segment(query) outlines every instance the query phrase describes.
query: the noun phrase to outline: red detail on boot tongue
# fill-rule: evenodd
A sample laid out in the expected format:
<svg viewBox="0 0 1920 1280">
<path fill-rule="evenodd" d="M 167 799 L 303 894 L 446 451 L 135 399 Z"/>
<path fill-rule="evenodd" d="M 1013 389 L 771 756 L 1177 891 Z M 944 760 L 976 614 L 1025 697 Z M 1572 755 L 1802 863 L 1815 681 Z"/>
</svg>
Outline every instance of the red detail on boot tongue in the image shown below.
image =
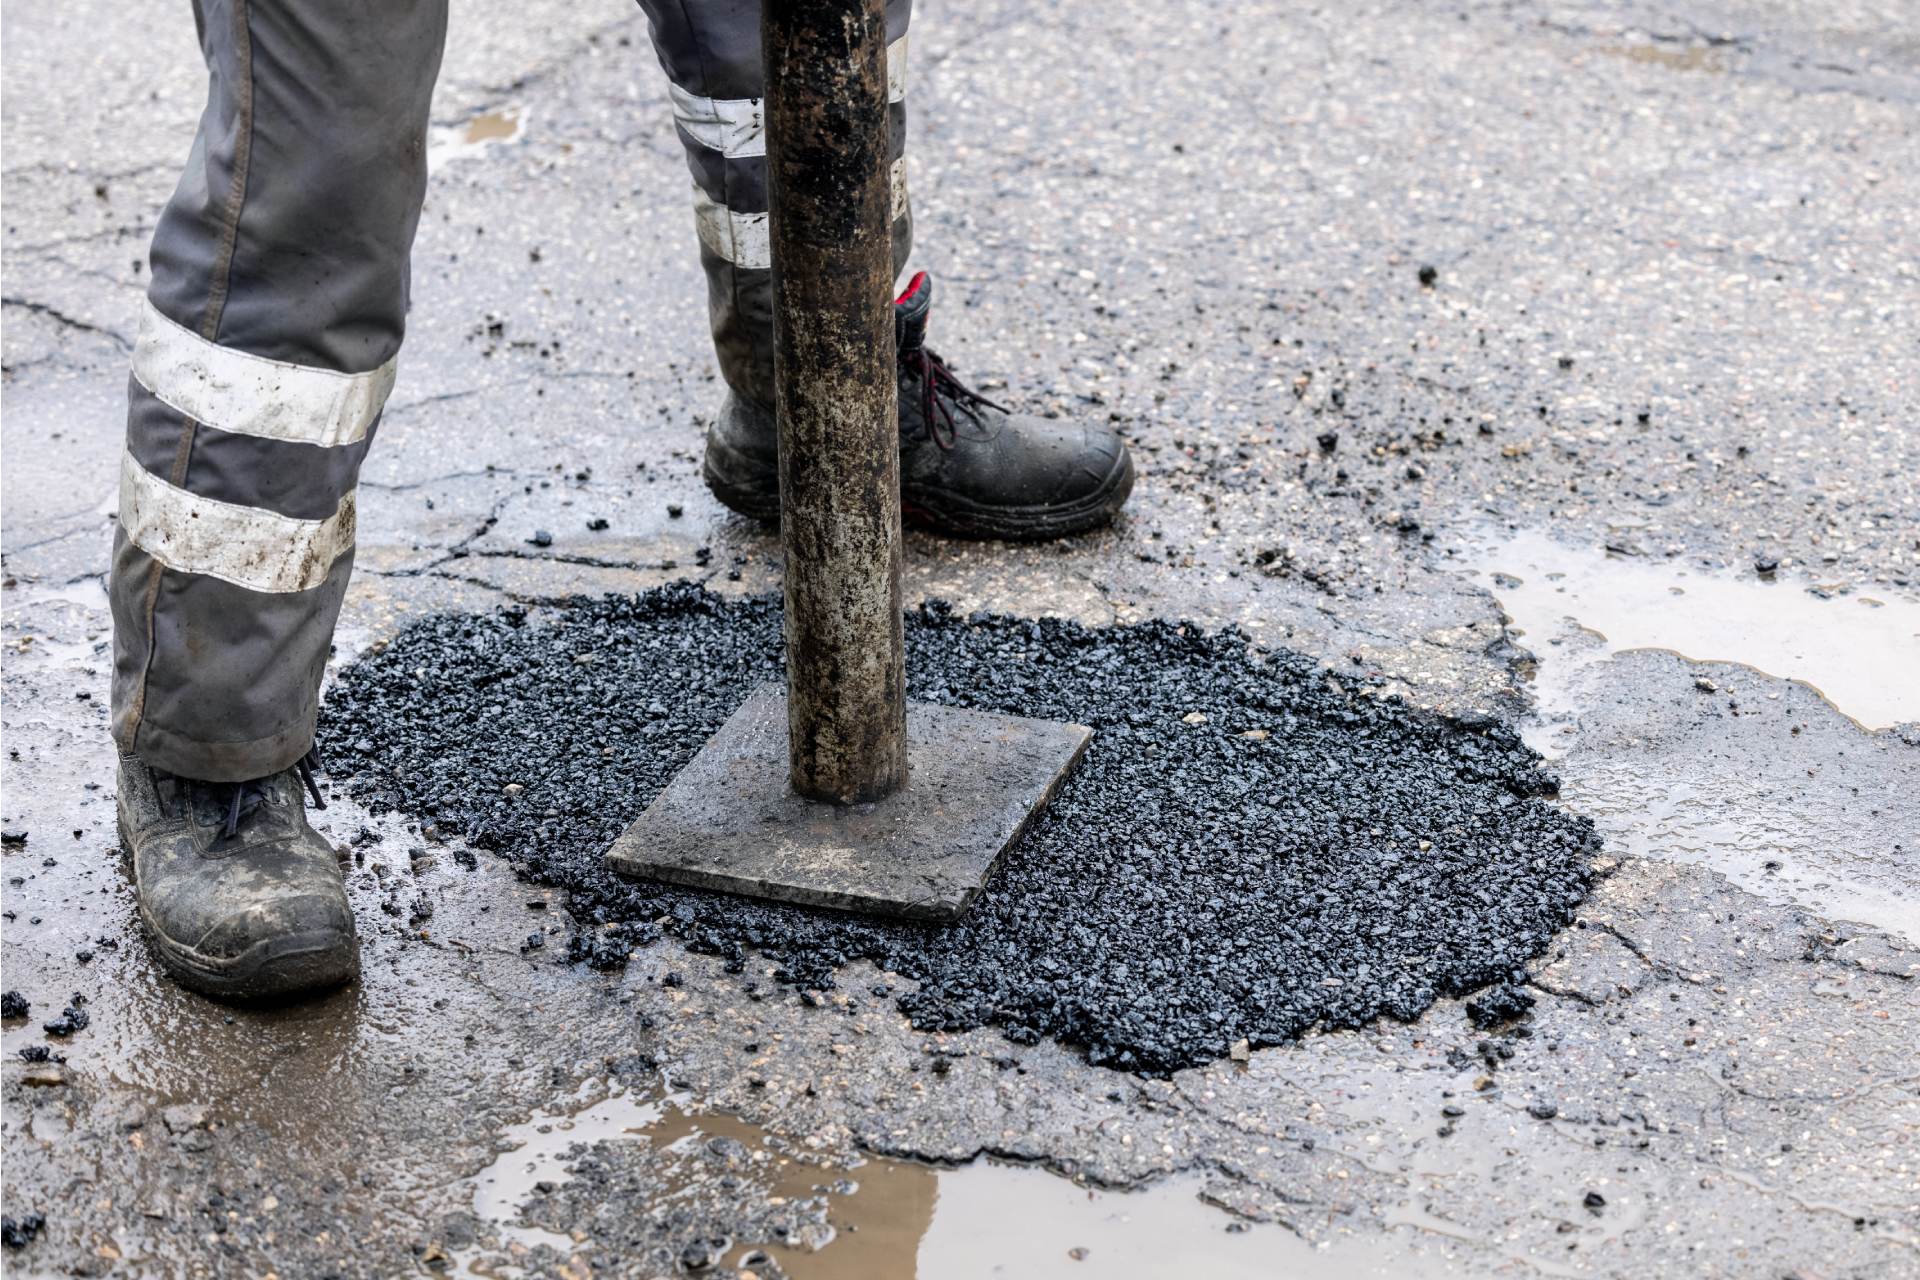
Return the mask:
<svg viewBox="0 0 1920 1280">
<path fill-rule="evenodd" d="M 926 271 L 919 271 L 911 278 L 904 292 L 895 299 L 895 306 L 906 304 L 920 289 L 927 279 Z"/>
</svg>

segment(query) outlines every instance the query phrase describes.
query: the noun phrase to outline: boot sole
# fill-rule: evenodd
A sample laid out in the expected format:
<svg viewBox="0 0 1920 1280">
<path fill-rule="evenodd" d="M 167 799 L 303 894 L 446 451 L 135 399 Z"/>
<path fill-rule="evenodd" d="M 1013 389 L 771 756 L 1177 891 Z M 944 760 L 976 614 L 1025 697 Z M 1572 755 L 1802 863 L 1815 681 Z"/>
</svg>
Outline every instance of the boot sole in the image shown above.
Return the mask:
<svg viewBox="0 0 1920 1280">
<path fill-rule="evenodd" d="M 1043 504 L 1021 507 L 994 507 L 972 504 L 957 495 L 910 489 L 902 490 L 903 517 L 914 526 L 951 536 L 1019 542 L 1050 541 L 1099 528 L 1111 522 L 1131 494 L 1135 479 L 1131 456 L 1123 450 L 1113 468 L 1095 491 L 1070 504 Z"/>
<path fill-rule="evenodd" d="M 1044 504 L 1020 507 L 990 507 L 970 503 L 954 495 L 903 488 L 902 499 L 903 520 L 912 526 L 950 536 L 1011 541 L 1048 541 L 1087 531 L 1108 524 L 1130 496 L 1136 478 L 1131 458 L 1125 451 L 1097 490 L 1072 504 Z M 778 524 L 780 503 L 776 482 L 771 490 L 763 483 L 739 484 L 726 479 L 715 466 L 711 446 L 703 465 L 703 477 L 716 498 L 731 510 L 755 520 Z"/>
<path fill-rule="evenodd" d="M 333 931 L 312 931 L 263 940 L 235 957 L 213 957 L 169 938 L 156 925 L 139 899 L 131 843 L 123 823 L 117 823 L 122 870 L 135 888 L 139 919 L 150 949 L 165 971 L 183 986 L 207 996 L 228 1001 L 264 1000 L 331 989 L 355 978 L 359 972 L 357 934 L 349 933 L 344 945 Z"/>
<path fill-rule="evenodd" d="M 758 521 L 774 524 L 778 524 L 780 504 L 776 477 L 774 486 L 770 491 L 763 485 L 754 483 L 740 484 L 729 481 L 714 465 L 714 448 L 710 444 L 703 466 L 703 479 L 717 500 L 736 513 Z"/>
</svg>

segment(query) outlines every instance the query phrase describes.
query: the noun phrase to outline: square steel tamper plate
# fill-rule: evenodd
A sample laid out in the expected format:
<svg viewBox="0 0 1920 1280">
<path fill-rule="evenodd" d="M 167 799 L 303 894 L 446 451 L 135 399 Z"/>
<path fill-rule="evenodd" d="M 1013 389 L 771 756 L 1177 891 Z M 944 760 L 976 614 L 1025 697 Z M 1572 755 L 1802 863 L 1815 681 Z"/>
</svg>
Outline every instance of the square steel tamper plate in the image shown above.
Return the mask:
<svg viewBox="0 0 1920 1280">
<path fill-rule="evenodd" d="M 909 781 L 901 791 L 874 803 L 844 807 L 800 798 L 788 785 L 788 705 L 781 685 L 763 684 L 613 844 L 606 861 L 619 874 L 817 906 L 919 919 L 946 920 L 959 916 L 982 887 L 999 856 L 1014 844 L 1082 756 L 1092 731 L 1083 726 L 918 703 L 907 708 Z"/>
</svg>

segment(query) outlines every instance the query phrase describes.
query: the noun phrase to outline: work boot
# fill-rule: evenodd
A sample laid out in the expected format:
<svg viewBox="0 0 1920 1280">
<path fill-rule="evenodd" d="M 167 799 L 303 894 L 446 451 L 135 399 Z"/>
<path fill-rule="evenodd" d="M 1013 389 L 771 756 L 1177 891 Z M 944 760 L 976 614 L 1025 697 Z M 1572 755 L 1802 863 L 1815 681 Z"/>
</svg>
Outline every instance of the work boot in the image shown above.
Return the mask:
<svg viewBox="0 0 1920 1280">
<path fill-rule="evenodd" d="M 1013 412 L 968 389 L 924 343 L 932 295 L 931 279 L 922 271 L 895 302 L 903 514 L 906 522 L 952 536 L 1029 541 L 1067 536 L 1107 523 L 1128 498 L 1135 477 L 1129 453 L 1119 435 L 1104 425 L 1048 420 Z M 773 408 L 730 394 L 708 436 L 704 475 L 715 496 L 730 509 L 758 519 L 776 521 L 779 511 L 776 427 Z"/>
<path fill-rule="evenodd" d="M 123 855 L 135 885 L 140 917 L 152 949 L 166 970 L 184 985 L 210 996 L 238 999 L 279 996 L 337 985 L 357 973 L 357 942 L 336 850 L 307 823 L 303 791 L 311 792 L 317 809 L 326 807 L 312 778 L 312 752 L 291 769 L 246 783 L 208 783 L 167 775 L 126 754 L 119 760 L 118 821 Z"/>
</svg>

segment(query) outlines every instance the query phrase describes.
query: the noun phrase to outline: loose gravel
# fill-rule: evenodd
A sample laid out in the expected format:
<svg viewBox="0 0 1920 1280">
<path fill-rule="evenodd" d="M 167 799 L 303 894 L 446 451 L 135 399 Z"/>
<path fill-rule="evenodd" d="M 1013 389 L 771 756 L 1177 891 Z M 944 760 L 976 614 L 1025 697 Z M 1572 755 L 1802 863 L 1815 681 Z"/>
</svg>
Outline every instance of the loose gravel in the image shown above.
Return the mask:
<svg viewBox="0 0 1920 1280">
<path fill-rule="evenodd" d="M 331 769 L 367 805 L 398 810 L 509 859 L 527 880 L 567 888 L 578 927 L 568 957 L 610 968 L 666 930 L 755 983 L 770 962 L 779 981 L 807 991 L 831 988 L 838 968 L 861 957 L 911 981 L 892 994 L 918 1027 L 953 1031 L 994 1024 L 1020 1044 L 1048 1036 L 1082 1047 L 1093 1062 L 1157 1074 L 1329 1028 L 1416 1017 L 1438 998 L 1481 991 L 1477 1010 L 1522 1011 L 1523 964 L 1548 945 L 1586 893 L 1599 843 L 1591 822 L 1552 803 L 1555 781 L 1506 725 L 1444 720 L 1290 652 L 1257 649 L 1244 635 L 1158 622 L 1108 630 L 923 607 L 908 617 L 909 688 L 915 699 L 1084 723 L 1096 731 L 1083 763 L 960 921 L 944 927 L 881 921 L 616 878 L 601 863 L 605 848 L 760 682 L 782 678 L 778 600 L 730 600 L 683 583 L 636 596 L 581 600 L 531 618 L 524 609 L 425 618 L 340 674 L 324 712 L 321 738 Z"/>
</svg>

